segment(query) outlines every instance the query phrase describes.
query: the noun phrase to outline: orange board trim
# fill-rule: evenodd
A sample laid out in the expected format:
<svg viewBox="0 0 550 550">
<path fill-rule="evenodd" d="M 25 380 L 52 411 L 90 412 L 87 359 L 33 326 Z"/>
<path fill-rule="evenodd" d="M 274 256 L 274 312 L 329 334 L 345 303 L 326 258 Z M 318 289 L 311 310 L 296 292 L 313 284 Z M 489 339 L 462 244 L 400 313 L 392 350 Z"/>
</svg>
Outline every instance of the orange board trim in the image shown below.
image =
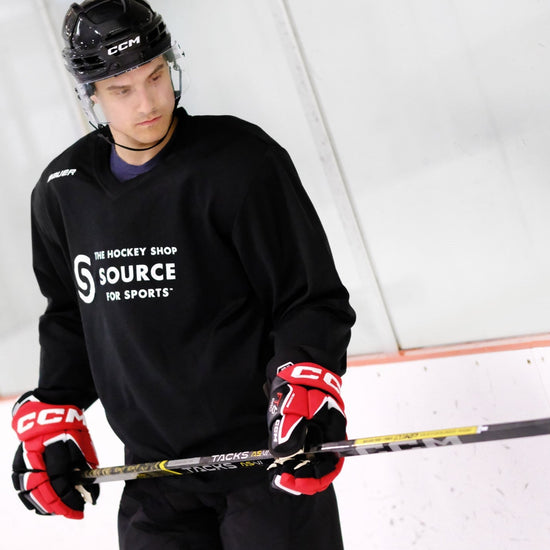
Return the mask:
<svg viewBox="0 0 550 550">
<path fill-rule="evenodd" d="M 401 350 L 396 353 L 380 353 L 350 356 L 348 360 L 348 367 L 362 366 L 418 360 L 431 359 L 496 352 L 511 351 L 541 347 L 550 347 L 550 333 L 544 334 L 465 343 L 451 345 Z"/>
</svg>

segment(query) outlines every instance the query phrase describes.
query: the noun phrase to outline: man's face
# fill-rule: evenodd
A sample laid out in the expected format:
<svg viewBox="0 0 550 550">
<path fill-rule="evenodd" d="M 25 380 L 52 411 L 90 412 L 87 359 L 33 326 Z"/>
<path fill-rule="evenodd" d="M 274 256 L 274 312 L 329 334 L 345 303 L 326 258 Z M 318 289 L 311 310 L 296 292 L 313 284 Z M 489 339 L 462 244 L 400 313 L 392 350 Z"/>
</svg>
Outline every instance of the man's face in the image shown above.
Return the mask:
<svg viewBox="0 0 550 550">
<path fill-rule="evenodd" d="M 96 82 L 94 94 L 91 99 L 100 105 L 105 115 L 114 138 L 117 143 L 132 147 L 142 147 L 151 145 L 161 139 L 168 130 L 171 122 L 175 101 L 169 68 L 165 59 L 161 56 L 144 65 L 120 75 Z"/>
</svg>

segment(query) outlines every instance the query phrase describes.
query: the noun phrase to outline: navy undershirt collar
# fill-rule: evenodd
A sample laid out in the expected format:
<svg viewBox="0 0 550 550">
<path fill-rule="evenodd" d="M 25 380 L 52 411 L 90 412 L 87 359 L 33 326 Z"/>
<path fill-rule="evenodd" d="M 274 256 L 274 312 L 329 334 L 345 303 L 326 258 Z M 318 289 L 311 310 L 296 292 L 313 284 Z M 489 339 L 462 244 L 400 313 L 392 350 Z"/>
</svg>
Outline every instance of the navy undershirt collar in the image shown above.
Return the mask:
<svg viewBox="0 0 550 550">
<path fill-rule="evenodd" d="M 118 155 L 115 149 L 115 146 L 112 146 L 110 156 L 110 168 L 113 174 L 119 181 L 124 182 L 134 178 L 147 172 L 157 165 L 160 159 L 160 153 L 156 155 L 151 159 L 142 165 L 133 165 L 126 162 Z"/>
</svg>

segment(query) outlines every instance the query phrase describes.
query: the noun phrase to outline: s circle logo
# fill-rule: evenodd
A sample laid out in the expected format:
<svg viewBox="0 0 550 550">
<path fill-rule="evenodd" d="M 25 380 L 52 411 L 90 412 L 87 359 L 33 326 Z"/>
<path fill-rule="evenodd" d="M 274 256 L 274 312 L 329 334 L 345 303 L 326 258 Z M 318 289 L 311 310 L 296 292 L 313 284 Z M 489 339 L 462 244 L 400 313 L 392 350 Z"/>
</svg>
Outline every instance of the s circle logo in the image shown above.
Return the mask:
<svg viewBox="0 0 550 550">
<path fill-rule="evenodd" d="M 76 256 L 73 263 L 75 279 L 79 290 L 78 291 L 79 296 L 83 302 L 88 304 L 92 303 L 95 297 L 96 291 L 95 285 L 90 268 L 91 264 L 90 258 L 85 255 L 81 254 Z"/>
</svg>

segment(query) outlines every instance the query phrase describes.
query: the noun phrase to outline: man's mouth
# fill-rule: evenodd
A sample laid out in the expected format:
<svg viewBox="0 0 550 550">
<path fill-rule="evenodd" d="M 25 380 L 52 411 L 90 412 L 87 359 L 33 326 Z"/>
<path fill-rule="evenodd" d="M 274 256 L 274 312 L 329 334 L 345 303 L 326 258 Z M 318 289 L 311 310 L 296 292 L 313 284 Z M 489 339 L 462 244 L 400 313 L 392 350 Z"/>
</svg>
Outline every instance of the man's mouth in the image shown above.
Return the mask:
<svg viewBox="0 0 550 550">
<path fill-rule="evenodd" d="M 161 116 L 158 116 L 139 123 L 136 125 L 144 127 L 153 125 L 161 119 Z"/>
</svg>

